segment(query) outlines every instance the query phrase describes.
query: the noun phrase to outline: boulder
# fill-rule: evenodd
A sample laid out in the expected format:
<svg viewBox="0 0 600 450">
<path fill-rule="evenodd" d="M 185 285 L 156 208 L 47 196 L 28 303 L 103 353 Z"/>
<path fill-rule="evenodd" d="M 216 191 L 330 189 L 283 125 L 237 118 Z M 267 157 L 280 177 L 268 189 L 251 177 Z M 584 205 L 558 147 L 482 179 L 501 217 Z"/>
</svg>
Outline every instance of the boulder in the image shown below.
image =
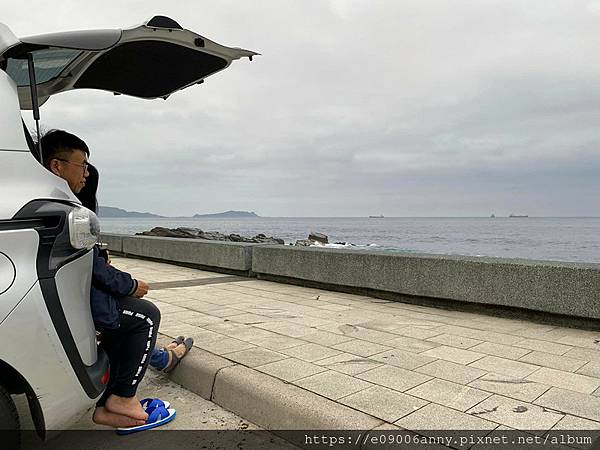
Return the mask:
<svg viewBox="0 0 600 450">
<path fill-rule="evenodd" d="M 309 246 L 313 245 L 313 241 L 307 239 L 305 240 L 296 240 L 295 246 Z"/>
<path fill-rule="evenodd" d="M 179 228 L 172 229 L 161 227 L 155 227 L 150 230 L 135 234 L 138 235 L 164 237 L 187 238 L 222 241 L 256 243 L 281 244 L 285 244 L 283 239 L 273 237 L 269 237 L 261 233 L 253 237 L 247 237 L 236 234 L 231 234 L 227 235 L 214 231 L 209 231 L 205 232 L 198 228 L 179 227 Z"/>
<path fill-rule="evenodd" d="M 328 236 L 324 234 L 315 232 L 311 232 L 308 237 L 308 240 L 321 243 L 324 244 L 328 244 Z"/>
</svg>

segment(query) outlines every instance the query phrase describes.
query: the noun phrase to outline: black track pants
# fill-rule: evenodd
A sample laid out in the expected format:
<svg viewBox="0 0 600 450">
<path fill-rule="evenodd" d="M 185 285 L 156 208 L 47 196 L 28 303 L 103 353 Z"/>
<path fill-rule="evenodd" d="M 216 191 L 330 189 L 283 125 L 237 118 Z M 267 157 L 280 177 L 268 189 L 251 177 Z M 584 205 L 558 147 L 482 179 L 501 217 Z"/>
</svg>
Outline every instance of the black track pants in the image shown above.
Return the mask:
<svg viewBox="0 0 600 450">
<path fill-rule="evenodd" d="M 99 330 L 102 334 L 102 346 L 107 353 L 110 364 L 110 376 L 107 389 L 98 402 L 96 406 L 103 406 L 110 395 L 114 394 L 123 397 L 131 397 L 136 394 L 137 388 L 144 375 L 150 359 L 150 354 L 154 348 L 160 321 L 160 311 L 152 302 L 132 297 L 125 297 L 120 299 L 120 327 L 113 330 Z"/>
</svg>

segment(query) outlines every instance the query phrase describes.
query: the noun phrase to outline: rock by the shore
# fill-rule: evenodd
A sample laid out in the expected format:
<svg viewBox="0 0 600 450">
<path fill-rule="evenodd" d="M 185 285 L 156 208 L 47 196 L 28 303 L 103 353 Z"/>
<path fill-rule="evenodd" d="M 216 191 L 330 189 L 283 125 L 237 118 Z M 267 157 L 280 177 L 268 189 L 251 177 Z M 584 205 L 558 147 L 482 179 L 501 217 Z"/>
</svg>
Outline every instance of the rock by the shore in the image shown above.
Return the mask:
<svg viewBox="0 0 600 450">
<path fill-rule="evenodd" d="M 308 239 L 312 241 L 317 242 L 324 244 L 328 244 L 328 236 L 322 233 L 315 232 L 311 232 L 308 237 Z"/>
<path fill-rule="evenodd" d="M 135 235 L 165 237 L 186 238 L 235 242 L 256 243 L 284 244 L 284 240 L 279 238 L 269 237 L 261 233 L 253 237 L 247 237 L 236 234 L 230 234 L 228 235 L 213 231 L 206 232 L 198 228 L 179 227 L 177 228 L 171 229 L 163 227 L 155 227 L 148 231 L 140 232 Z"/>
<path fill-rule="evenodd" d="M 322 233 L 311 232 L 308 237 L 308 239 L 297 240 L 294 246 L 302 246 L 323 245 L 328 244 L 328 236 Z"/>
</svg>

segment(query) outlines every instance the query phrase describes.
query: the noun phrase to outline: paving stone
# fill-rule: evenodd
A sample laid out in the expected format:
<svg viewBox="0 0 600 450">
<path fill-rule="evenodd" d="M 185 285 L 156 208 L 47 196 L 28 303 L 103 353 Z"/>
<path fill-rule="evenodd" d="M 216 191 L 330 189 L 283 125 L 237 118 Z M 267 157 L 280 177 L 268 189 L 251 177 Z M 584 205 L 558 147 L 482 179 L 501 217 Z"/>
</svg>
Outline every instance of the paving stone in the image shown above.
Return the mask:
<svg viewBox="0 0 600 450">
<path fill-rule="evenodd" d="M 181 322 L 190 324 L 196 326 L 203 327 L 208 325 L 219 324 L 224 324 L 224 319 L 220 317 L 214 316 L 207 314 L 203 314 L 201 315 L 196 315 L 192 317 L 187 318 L 179 319 Z M 200 314 L 199 312 L 194 314 Z"/>
<path fill-rule="evenodd" d="M 194 338 L 195 343 L 197 344 L 205 340 L 211 340 L 213 334 L 215 338 L 221 338 L 223 335 L 206 331 L 198 327 L 180 322 L 173 325 L 160 322 L 160 332 L 167 335 L 174 337 L 181 335 Z"/>
<path fill-rule="evenodd" d="M 205 313 L 211 316 L 214 316 L 224 318 L 230 318 L 228 317 L 243 315 L 244 311 L 238 309 L 232 308 L 224 308 L 222 307 L 218 309 L 214 309 L 206 312 Z"/>
<path fill-rule="evenodd" d="M 584 348 L 573 348 L 565 353 L 564 356 L 582 360 L 587 361 L 600 362 L 600 352 L 592 349 Z"/>
<path fill-rule="evenodd" d="M 327 369 L 295 358 L 290 358 L 255 367 L 255 369 L 265 373 L 276 377 L 288 382 L 290 382 L 311 376 L 323 372 L 327 371 Z"/>
<path fill-rule="evenodd" d="M 273 350 L 281 350 L 295 347 L 306 344 L 305 341 L 289 337 L 289 336 L 278 335 L 273 333 L 273 336 L 269 337 L 260 337 L 256 339 L 250 339 L 249 342 L 257 345 L 263 347 Z"/>
<path fill-rule="evenodd" d="M 600 352 L 600 332 L 596 332 L 596 333 L 579 336 L 572 335 L 564 337 L 558 340 L 559 343 L 573 346 L 593 349 Z"/>
<path fill-rule="evenodd" d="M 165 318 L 173 319 L 181 321 L 185 323 L 196 324 L 190 321 L 193 319 L 202 319 L 211 318 L 211 316 L 206 315 L 206 314 L 182 308 L 184 310 L 170 313 L 164 315 Z M 219 321 L 223 321 L 220 318 Z"/>
<path fill-rule="evenodd" d="M 482 341 L 495 342 L 507 345 L 511 345 L 522 340 L 522 337 L 518 336 L 475 329 L 466 327 L 451 325 L 445 325 L 438 329 L 441 333 L 445 333 L 477 339 Z"/>
<path fill-rule="evenodd" d="M 540 368 L 538 366 L 493 356 L 488 356 L 472 363 L 468 366 L 479 368 L 491 372 L 499 373 L 511 376 L 524 378 Z"/>
<path fill-rule="evenodd" d="M 254 347 L 256 348 L 223 354 L 228 359 L 237 362 L 249 367 L 254 367 L 289 358 L 288 356 L 267 349 Z"/>
<path fill-rule="evenodd" d="M 547 341 L 535 339 L 525 339 L 514 344 L 515 347 L 520 347 L 533 350 L 538 351 L 559 355 L 563 355 L 574 347 Z"/>
<path fill-rule="evenodd" d="M 556 430 L 593 430 L 597 432 L 600 430 L 600 422 L 590 420 L 577 417 L 570 415 L 566 415 L 551 429 Z"/>
<path fill-rule="evenodd" d="M 423 340 L 409 337 L 405 336 L 401 336 L 386 342 L 386 344 L 395 348 L 407 351 L 414 353 L 419 353 L 439 346 L 439 344 L 430 342 Z"/>
<path fill-rule="evenodd" d="M 497 427 L 496 423 L 443 406 L 432 403 L 393 423 L 405 429 L 412 430 L 421 432 L 427 430 L 457 430 L 457 434 L 460 435 L 460 430 L 470 430 L 468 431 L 483 430 L 490 431 Z"/>
<path fill-rule="evenodd" d="M 489 373 L 469 383 L 469 386 L 519 400 L 529 402 L 533 401 L 549 389 L 551 387 L 522 378 L 517 378 L 501 374 Z"/>
<path fill-rule="evenodd" d="M 433 377 L 450 381 L 465 385 L 478 378 L 486 374 L 488 372 L 474 367 L 461 365 L 456 363 L 440 360 L 438 360 L 426 365 L 416 368 L 415 371 L 421 373 L 429 375 Z"/>
<path fill-rule="evenodd" d="M 473 362 L 486 356 L 485 354 L 447 346 L 440 346 L 421 353 L 420 355 L 441 359 L 465 365 Z"/>
<path fill-rule="evenodd" d="M 278 326 L 283 323 L 274 318 L 269 317 L 265 315 L 259 315 L 245 312 L 241 314 L 228 317 L 231 321 L 248 325 L 258 326 L 260 328 L 266 329 L 270 330 L 269 326 Z M 287 327 L 291 329 L 297 326 L 290 326 L 288 323 Z M 207 314 L 211 314 L 210 310 Z M 283 325 L 281 328 L 285 328 Z"/>
<path fill-rule="evenodd" d="M 363 357 L 368 357 L 372 355 L 394 349 L 391 347 L 379 344 L 361 340 L 351 340 L 332 346 L 332 348 L 345 352 L 350 353 Z"/>
<path fill-rule="evenodd" d="M 240 340 L 247 341 L 253 343 L 258 340 L 270 338 L 277 335 L 271 332 L 253 327 L 242 326 L 244 327 L 235 328 L 223 333 L 229 336 Z"/>
<path fill-rule="evenodd" d="M 296 358 L 311 362 L 337 355 L 341 353 L 340 351 L 312 343 L 308 343 L 302 345 L 280 350 L 283 353 Z"/>
<path fill-rule="evenodd" d="M 198 300 L 185 298 L 179 299 L 181 300 L 170 302 L 172 303 L 185 308 L 204 313 L 222 308 L 221 305 L 212 304 L 202 300 Z"/>
<path fill-rule="evenodd" d="M 357 375 L 357 377 L 370 382 L 399 391 L 405 391 L 427 381 L 432 380 L 430 376 L 411 371 L 397 367 L 388 365 L 384 365 Z"/>
<path fill-rule="evenodd" d="M 316 361 L 315 364 L 340 372 L 350 375 L 356 375 L 366 371 L 383 365 L 383 363 L 369 359 L 360 357 L 347 353 L 343 353 L 338 355 Z"/>
<path fill-rule="evenodd" d="M 486 355 L 496 356 L 509 359 L 518 359 L 527 354 L 531 352 L 531 350 L 500 344 L 488 342 L 484 342 L 469 349 L 472 351 L 488 354 Z"/>
<path fill-rule="evenodd" d="M 491 395 L 491 393 L 440 379 L 434 379 L 405 392 L 408 394 L 435 403 L 455 409 L 459 410 L 463 412 L 479 403 Z"/>
<path fill-rule="evenodd" d="M 600 379 L 572 373 L 564 371 L 543 367 L 526 378 L 528 379 L 537 382 L 552 386 L 570 390 L 586 394 L 590 394 L 600 387 Z"/>
<path fill-rule="evenodd" d="M 575 372 L 587 363 L 585 361 L 558 355 L 536 351 L 534 351 L 520 358 L 521 361 L 547 367 L 571 372 Z"/>
<path fill-rule="evenodd" d="M 396 391 L 379 386 L 375 386 L 345 397 L 339 400 L 339 402 L 356 409 L 389 422 L 393 422 L 413 412 L 426 405 L 428 402 L 416 398 Z"/>
<path fill-rule="evenodd" d="M 468 322 L 469 326 L 470 327 L 486 331 L 490 331 L 495 332 L 506 334 L 511 334 L 516 331 L 522 328 L 522 324 L 516 321 L 496 317 L 486 316 L 482 317 L 476 318 Z"/>
<path fill-rule="evenodd" d="M 297 324 L 309 327 L 315 327 L 320 325 L 324 325 L 328 324 L 333 323 L 331 320 L 315 317 L 302 316 L 304 317 L 298 317 L 290 318 L 286 319 L 286 321 Z M 285 311 L 279 315 L 285 314 Z M 273 315 L 270 316 L 273 317 Z"/>
<path fill-rule="evenodd" d="M 338 399 L 373 386 L 373 384 L 335 371 L 327 371 L 298 380 L 294 384 L 331 399 L 336 400 Z"/>
<path fill-rule="evenodd" d="M 203 342 L 199 342 L 195 339 L 194 345 L 195 345 L 217 355 L 222 355 L 233 352 L 254 348 L 255 346 L 247 342 L 246 342 L 231 338 L 225 337 L 223 339 L 216 341 Z"/>
<path fill-rule="evenodd" d="M 594 396 L 560 388 L 553 387 L 540 397 L 533 402 L 536 404 L 566 413 L 596 421 L 600 421 L 600 398 Z"/>
<path fill-rule="evenodd" d="M 354 325 L 348 324 L 343 324 L 336 327 L 339 333 L 343 334 L 350 337 L 365 340 L 371 342 L 383 344 L 390 340 L 399 337 L 395 334 L 389 333 L 365 328 Z M 333 330 L 327 330 L 330 331 L 335 331 Z"/>
<path fill-rule="evenodd" d="M 454 347 L 466 349 L 473 347 L 478 344 L 482 343 L 483 341 L 462 336 L 455 335 L 449 334 L 440 334 L 442 335 L 435 336 L 428 339 L 430 341 Z"/>
<path fill-rule="evenodd" d="M 576 373 L 600 379 L 600 362 L 589 362 L 576 371 Z"/>
<path fill-rule="evenodd" d="M 418 339 L 428 339 L 435 336 L 439 335 L 444 333 L 442 331 L 438 331 L 439 328 L 434 329 L 430 329 L 414 326 L 409 326 L 396 330 L 395 332 L 404 336 L 410 337 Z"/>
<path fill-rule="evenodd" d="M 289 323 L 280 321 L 278 322 L 273 322 L 256 324 L 255 326 L 266 330 L 271 331 L 288 336 L 292 337 L 297 338 L 311 334 L 315 332 L 314 328 L 307 327 L 300 325 L 293 325 Z M 240 316 L 235 316 L 234 319 Z"/>
<path fill-rule="evenodd" d="M 400 367 L 407 369 L 414 369 L 429 363 L 435 361 L 435 358 L 424 356 L 401 350 L 396 349 L 377 354 L 372 356 L 371 359 L 383 362 L 383 363 Z"/>
<path fill-rule="evenodd" d="M 573 336 L 578 336 L 578 337 L 595 335 L 598 333 L 570 328 L 556 327 L 549 331 L 539 334 L 538 339 L 550 341 L 554 342 L 558 342 L 562 339 L 566 337 Z"/>
<path fill-rule="evenodd" d="M 315 332 L 301 337 L 302 340 L 319 344 L 332 347 L 338 344 L 346 342 L 353 340 L 352 337 L 342 335 L 320 330 L 315 330 Z"/>
<path fill-rule="evenodd" d="M 490 397 L 481 403 L 467 411 L 469 414 L 511 427 L 520 430 L 536 430 L 546 431 L 551 429 L 563 416 L 563 414 L 553 412 L 533 404 L 495 394 Z"/>
</svg>

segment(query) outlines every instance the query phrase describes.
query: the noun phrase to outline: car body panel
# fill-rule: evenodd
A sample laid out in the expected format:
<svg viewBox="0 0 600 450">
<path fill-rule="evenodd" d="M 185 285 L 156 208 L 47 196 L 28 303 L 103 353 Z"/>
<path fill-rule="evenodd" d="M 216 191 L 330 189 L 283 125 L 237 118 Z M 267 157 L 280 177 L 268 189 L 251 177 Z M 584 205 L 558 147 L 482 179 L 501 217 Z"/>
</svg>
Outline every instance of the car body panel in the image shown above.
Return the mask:
<svg viewBox="0 0 600 450">
<path fill-rule="evenodd" d="M 2 107 L 0 107 L 0 124 L 2 124 L 2 130 L 0 142 L 0 150 L 9 151 L 17 151 L 29 153 L 29 149 L 25 140 L 22 125 L 22 119 L 19 109 L 19 103 L 16 84 L 4 71 L 0 71 L 0 97 L 2 100 Z M 4 217 L 0 212 L 0 219 Z M 3 165 L 3 167 L 11 167 Z M 3 172 L 3 176 L 7 175 Z"/>
<path fill-rule="evenodd" d="M 39 283 L 36 283 L 0 326 L 0 342 L 14 344 L 0 346 L 0 358 L 16 370 L 27 380 L 39 402 L 42 410 L 46 429 L 63 430 L 67 428 L 94 404 L 95 399 L 90 399 L 78 381 L 48 313 Z"/>
<path fill-rule="evenodd" d="M 37 280 L 36 263 L 39 239 L 36 231 L 32 229 L 26 229 L 22 230 L 12 230 L 0 231 L 0 248 L 2 253 L 12 263 L 13 267 L 14 279 L 9 288 L 0 294 L 0 325 L 7 316 L 33 286 Z M 12 269 L 7 265 L 3 264 L 1 267 L 5 270 Z"/>
<path fill-rule="evenodd" d="M 87 366 L 91 365 L 97 360 L 97 346 L 93 321 L 90 308 L 91 272 L 90 268 L 93 260 L 93 251 L 89 251 L 86 255 L 75 260 L 61 267 L 55 275 L 56 285 L 63 311 L 83 363 Z"/>
</svg>

